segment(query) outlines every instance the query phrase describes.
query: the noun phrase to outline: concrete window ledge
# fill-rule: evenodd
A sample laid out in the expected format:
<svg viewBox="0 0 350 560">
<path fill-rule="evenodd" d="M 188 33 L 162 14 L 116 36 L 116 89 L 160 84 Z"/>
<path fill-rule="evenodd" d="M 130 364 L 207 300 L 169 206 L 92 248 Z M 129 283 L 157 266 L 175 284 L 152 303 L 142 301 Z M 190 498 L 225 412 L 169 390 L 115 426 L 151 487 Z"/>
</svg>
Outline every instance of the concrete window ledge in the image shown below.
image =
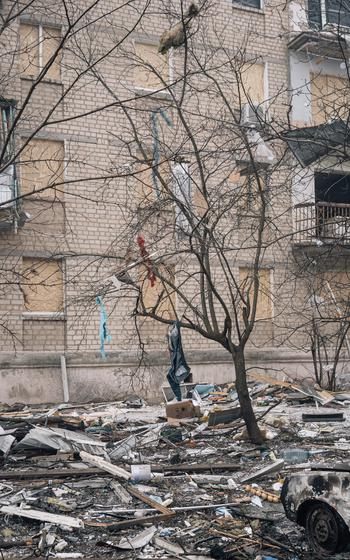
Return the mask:
<svg viewBox="0 0 350 560">
<path fill-rule="evenodd" d="M 22 319 L 25 320 L 50 320 L 48 321 L 56 320 L 60 321 L 65 320 L 65 316 L 63 312 L 31 312 L 27 311 L 29 312 L 23 312 L 22 315 Z"/>
</svg>

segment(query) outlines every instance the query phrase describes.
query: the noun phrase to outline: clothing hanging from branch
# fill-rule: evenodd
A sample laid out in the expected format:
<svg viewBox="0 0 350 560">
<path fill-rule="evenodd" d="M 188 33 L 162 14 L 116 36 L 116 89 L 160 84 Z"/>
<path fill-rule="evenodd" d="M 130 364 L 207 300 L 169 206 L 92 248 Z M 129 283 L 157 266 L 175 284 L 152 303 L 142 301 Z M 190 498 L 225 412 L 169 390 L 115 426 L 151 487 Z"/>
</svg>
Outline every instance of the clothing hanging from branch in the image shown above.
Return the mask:
<svg viewBox="0 0 350 560">
<path fill-rule="evenodd" d="M 181 402 L 182 398 L 180 384 L 181 382 L 186 380 L 190 376 L 191 370 L 186 361 L 182 345 L 181 332 L 179 321 L 176 321 L 169 330 L 168 337 L 168 344 L 171 357 L 171 365 L 167 375 L 167 379 L 174 393 L 177 400 Z"/>
<path fill-rule="evenodd" d="M 107 313 L 102 299 L 99 295 L 96 298 L 96 303 L 100 308 L 100 321 L 99 328 L 100 348 L 101 358 L 106 359 L 105 347 L 105 343 L 111 342 L 111 337 L 108 331 L 107 326 Z"/>
</svg>

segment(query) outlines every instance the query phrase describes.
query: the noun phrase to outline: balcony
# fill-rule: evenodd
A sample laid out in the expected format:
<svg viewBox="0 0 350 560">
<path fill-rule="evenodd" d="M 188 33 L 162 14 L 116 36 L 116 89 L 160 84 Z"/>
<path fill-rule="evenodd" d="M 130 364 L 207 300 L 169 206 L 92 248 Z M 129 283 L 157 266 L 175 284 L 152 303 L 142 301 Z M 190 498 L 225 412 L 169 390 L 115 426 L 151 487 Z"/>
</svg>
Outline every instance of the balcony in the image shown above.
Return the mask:
<svg viewBox="0 0 350 560">
<path fill-rule="evenodd" d="M 322 202 L 308 203 L 297 204 L 293 210 L 293 216 L 294 228 L 293 241 L 294 245 L 302 245 L 306 246 L 314 245 L 333 244 L 350 245 L 350 204 Z"/>
<path fill-rule="evenodd" d="M 342 59 L 348 55 L 349 51 L 348 45 L 344 37 L 339 34 L 340 33 L 330 28 L 328 30 L 324 29 L 319 31 L 317 30 L 303 31 L 295 36 L 288 44 L 289 49 L 296 52 L 302 52 L 316 56 L 321 56 L 329 58 Z"/>
<path fill-rule="evenodd" d="M 347 3 L 342 0 L 306 0 L 307 4 L 306 8 L 300 7 L 297 15 L 302 23 L 294 28 L 295 33 L 288 45 L 289 49 L 298 52 L 303 52 L 309 55 L 321 56 L 338 59 L 343 59 L 347 57 L 349 47 L 347 37 L 350 32 L 350 11 Z"/>
</svg>

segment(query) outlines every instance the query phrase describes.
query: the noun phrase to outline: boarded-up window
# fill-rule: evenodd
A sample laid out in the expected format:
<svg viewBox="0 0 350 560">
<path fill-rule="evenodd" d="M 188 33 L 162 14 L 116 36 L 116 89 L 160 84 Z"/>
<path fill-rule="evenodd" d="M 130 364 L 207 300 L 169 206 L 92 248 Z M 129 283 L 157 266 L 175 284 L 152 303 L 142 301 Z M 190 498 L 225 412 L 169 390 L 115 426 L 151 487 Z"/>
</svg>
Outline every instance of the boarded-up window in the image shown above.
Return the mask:
<svg viewBox="0 0 350 560">
<path fill-rule="evenodd" d="M 135 43 L 135 52 L 137 59 L 135 63 L 134 76 L 134 81 L 136 86 L 142 88 L 155 90 L 164 88 L 163 80 L 167 83 L 169 76 L 169 70 L 167 57 L 159 54 L 156 45 L 145 44 L 141 43 Z"/>
<path fill-rule="evenodd" d="M 256 63 L 254 64 L 250 64 L 243 67 L 240 73 L 240 91 L 242 104 L 246 103 L 259 104 L 263 103 L 265 99 L 264 65 Z"/>
<path fill-rule="evenodd" d="M 57 187 L 45 188 L 63 181 L 64 169 L 64 146 L 63 142 L 50 140 L 31 140 L 24 149 L 21 155 L 20 178 L 21 194 L 33 193 L 39 189 L 47 188 L 40 193 L 40 197 L 50 199 L 59 198 L 63 198 L 63 185 L 59 184 Z"/>
<path fill-rule="evenodd" d="M 321 274 L 320 273 L 316 279 L 315 286 L 315 294 L 322 305 L 320 308 L 321 314 L 327 314 L 331 316 L 337 316 L 337 307 L 343 315 L 348 315 L 350 304 L 350 272 L 346 271 L 333 271 Z"/>
<path fill-rule="evenodd" d="M 163 198 L 167 195 L 170 185 L 171 169 L 170 162 L 164 162 L 155 167 L 152 161 L 148 163 L 141 164 L 138 171 L 135 175 L 138 198 L 142 206 L 152 204 L 159 198 Z"/>
<path fill-rule="evenodd" d="M 310 74 L 311 104 L 311 109 L 313 124 L 318 125 L 336 119 L 347 117 L 350 98 L 350 91 L 348 79 L 333 76 L 317 74 Z"/>
<path fill-rule="evenodd" d="M 24 306 L 27 311 L 34 312 L 61 312 L 63 309 L 63 283 L 62 262 L 31 258 L 23 258 L 23 275 L 21 285 L 22 291 L 24 298 Z"/>
<path fill-rule="evenodd" d="M 259 175 L 259 185 L 256 173 L 244 173 L 244 165 L 241 169 L 235 168 L 230 175 L 228 179 L 229 184 L 231 187 L 231 193 L 233 198 L 236 202 L 236 208 L 238 213 L 242 214 L 251 213 L 255 216 L 262 210 L 262 195 L 264 196 L 266 202 L 266 193 L 259 191 L 265 188 L 265 179 Z"/>
<path fill-rule="evenodd" d="M 143 265 L 140 269 L 140 282 L 142 294 L 142 299 L 143 305 L 148 312 L 152 312 L 153 308 L 156 306 L 154 313 L 166 319 L 175 320 L 175 314 L 174 310 L 175 304 L 175 294 L 173 288 L 167 283 L 167 279 L 172 285 L 175 283 L 175 272 L 173 266 L 157 265 L 157 270 L 164 280 L 157 277 L 152 287 L 151 282 L 148 277 L 148 270 Z"/>
<path fill-rule="evenodd" d="M 38 25 L 21 24 L 20 29 L 20 69 L 22 74 L 29 77 L 36 77 L 50 60 L 53 56 L 54 58 L 44 78 L 56 80 L 60 80 L 60 72 L 61 52 L 56 53 L 60 43 L 61 38 L 61 34 L 59 29 L 51 27 L 45 27 Z"/>
<path fill-rule="evenodd" d="M 197 184 L 193 184 L 192 186 L 193 200 L 193 206 L 194 212 L 200 219 L 204 216 L 207 211 L 209 207 L 207 200 L 208 195 L 203 193 L 203 191 L 201 187 Z"/>
<path fill-rule="evenodd" d="M 271 269 L 259 269 L 259 289 L 256 314 L 256 319 L 272 319 L 272 304 L 271 281 Z M 239 270 L 239 277 L 240 289 L 242 292 L 245 300 L 247 297 L 252 307 L 253 290 L 254 292 L 253 281 L 253 274 L 252 269 L 245 267 L 241 267 Z"/>
</svg>

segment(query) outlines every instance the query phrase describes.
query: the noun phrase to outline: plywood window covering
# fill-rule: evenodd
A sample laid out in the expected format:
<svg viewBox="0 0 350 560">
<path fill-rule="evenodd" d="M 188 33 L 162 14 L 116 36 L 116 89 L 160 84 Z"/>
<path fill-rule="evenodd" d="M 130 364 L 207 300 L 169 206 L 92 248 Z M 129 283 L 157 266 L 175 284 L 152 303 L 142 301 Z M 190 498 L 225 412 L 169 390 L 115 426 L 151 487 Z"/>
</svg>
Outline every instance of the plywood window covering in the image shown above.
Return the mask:
<svg viewBox="0 0 350 560">
<path fill-rule="evenodd" d="M 138 59 L 135 63 L 134 74 L 134 78 L 135 86 L 146 89 L 156 90 L 164 88 L 164 84 L 157 74 L 158 73 L 166 83 L 169 78 L 169 66 L 167 57 L 158 53 L 156 45 L 153 45 L 141 43 L 135 43 L 135 53 Z"/>
<path fill-rule="evenodd" d="M 153 204 L 157 199 L 157 195 L 153 179 L 153 162 L 151 161 L 147 163 L 140 164 L 138 172 L 135 176 L 137 183 L 136 185 L 137 189 L 138 199 L 141 205 Z M 158 165 L 158 170 L 160 177 L 157 182 L 158 190 L 161 197 L 165 197 L 167 194 L 167 188 L 170 187 L 171 171 L 171 167 L 170 162 L 165 162 Z"/>
<path fill-rule="evenodd" d="M 311 102 L 311 109 L 313 124 L 318 125 L 334 119 L 347 118 L 350 98 L 349 91 L 350 91 L 348 79 L 340 77 L 325 75 L 311 73 L 310 78 Z"/>
<path fill-rule="evenodd" d="M 237 209 L 239 213 L 251 212 L 255 213 L 261 211 L 261 198 L 258 187 L 257 179 L 255 174 L 251 173 L 247 175 L 241 175 L 239 169 L 235 168 L 227 179 L 232 186 L 232 191 L 234 196 L 237 200 Z M 260 175 L 260 181 L 265 188 L 265 181 Z"/>
<path fill-rule="evenodd" d="M 20 184 L 21 194 L 35 193 L 38 190 L 62 182 L 64 177 L 64 143 L 60 141 L 35 139 L 30 141 L 21 154 L 20 177 Z M 38 194 L 43 198 L 51 200 L 56 198 L 63 199 L 63 185 L 61 184 L 56 187 L 48 188 Z"/>
<path fill-rule="evenodd" d="M 139 272 L 139 278 L 142 294 L 142 299 L 144 307 L 150 312 L 156 304 L 161 293 L 163 293 L 162 297 L 156 309 L 156 314 L 166 319 L 175 320 L 174 305 L 175 307 L 175 294 L 171 287 L 167 283 L 162 281 L 158 277 L 153 287 L 147 277 L 147 269 L 143 266 L 141 266 Z M 172 284 L 175 282 L 175 270 L 173 266 L 167 265 L 157 265 L 160 274 Z"/>
<path fill-rule="evenodd" d="M 316 295 L 322 298 L 322 300 L 328 304 L 326 309 L 321 306 L 320 312 L 334 316 L 337 314 L 336 306 L 340 309 L 342 313 L 347 314 L 349 313 L 350 301 L 350 271 L 334 271 L 332 272 L 328 272 L 321 275 L 317 278 L 316 287 Z M 331 291 L 333 294 L 337 304 L 335 305 L 333 301 Z M 328 287 L 329 284 L 331 292 Z"/>
<path fill-rule="evenodd" d="M 42 259 L 28 258 L 23 258 L 23 278 L 21 284 L 22 291 L 24 298 L 24 306 L 26 311 L 35 312 L 50 312 L 55 313 L 63 311 L 63 283 L 62 262 L 58 260 L 52 261 Z"/>
<path fill-rule="evenodd" d="M 260 104 L 265 101 L 265 95 L 264 64 L 258 63 L 244 65 L 240 73 L 240 78 L 241 86 L 240 91 L 242 100 L 242 104 L 247 103 Z"/>
<path fill-rule="evenodd" d="M 270 319 L 272 318 L 272 301 L 271 278 L 271 269 L 259 269 L 259 279 L 260 281 L 258 299 L 257 303 L 256 318 L 257 320 Z M 252 270 L 247 267 L 239 267 L 239 283 L 241 291 L 243 292 L 245 298 L 247 293 L 251 304 L 252 304 L 253 290 L 253 283 Z"/>
<path fill-rule="evenodd" d="M 36 77 L 41 71 L 55 53 L 61 41 L 61 33 L 59 28 L 38 25 L 21 24 L 20 29 L 20 65 L 22 74 L 29 77 Z M 60 80 L 61 51 L 56 56 L 54 61 L 45 75 L 45 77 L 56 81 Z"/>
<path fill-rule="evenodd" d="M 209 206 L 205 196 L 202 191 L 202 190 L 199 186 L 199 185 L 194 183 L 192 186 L 193 199 L 193 203 L 194 211 L 200 218 L 203 217 L 208 210 Z"/>
</svg>

